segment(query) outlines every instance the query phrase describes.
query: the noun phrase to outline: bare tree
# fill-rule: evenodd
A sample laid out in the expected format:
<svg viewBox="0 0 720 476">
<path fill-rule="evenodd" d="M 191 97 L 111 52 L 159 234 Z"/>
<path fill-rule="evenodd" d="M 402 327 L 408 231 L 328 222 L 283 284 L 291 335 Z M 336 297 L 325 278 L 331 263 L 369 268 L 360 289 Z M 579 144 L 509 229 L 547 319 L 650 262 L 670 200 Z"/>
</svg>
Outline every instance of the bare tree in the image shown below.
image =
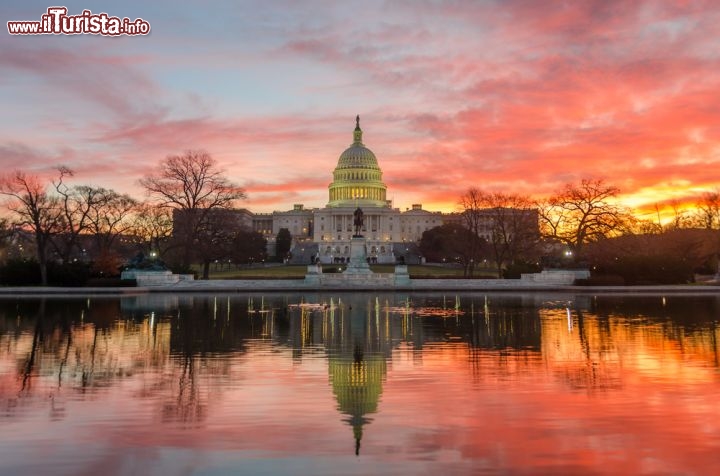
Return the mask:
<svg viewBox="0 0 720 476">
<path fill-rule="evenodd" d="M 176 216 L 182 218 L 183 223 L 175 223 L 173 232 L 182 247 L 181 266 L 186 269 L 191 265 L 193 249 L 201 231 L 206 224 L 213 209 L 231 208 L 238 199 L 246 198 L 242 189 L 229 181 L 217 167 L 216 162 L 207 152 L 190 150 L 181 155 L 170 155 L 162 161 L 158 171 L 141 179 L 140 183 L 146 190 L 149 196 L 153 197 L 158 206 L 180 211 Z"/>
<path fill-rule="evenodd" d="M 630 232 L 632 234 L 643 234 L 647 235 L 658 234 L 662 233 L 663 231 L 662 225 L 658 224 L 653 220 L 641 219 L 637 219 L 637 218 L 629 223 L 631 227 Z"/>
<path fill-rule="evenodd" d="M 48 253 L 52 237 L 64 230 L 63 209 L 58 197 L 48 194 L 47 187 L 38 177 L 28 175 L 21 171 L 17 171 L 0 179 L 0 194 L 4 195 L 9 198 L 7 208 L 17 216 L 16 225 L 31 231 L 34 237 L 38 262 L 40 267 L 41 283 L 46 286 L 48 282 L 47 268 L 48 260 Z"/>
<path fill-rule="evenodd" d="M 121 194 L 109 189 L 81 186 L 76 188 L 82 196 L 95 197 L 89 203 L 86 219 L 86 227 L 87 233 L 93 236 L 96 254 L 94 260 L 96 269 L 111 271 L 121 264 L 121 257 L 113 250 L 119 237 L 127 232 L 132 225 L 131 216 L 137 205 L 136 200 L 125 194 Z"/>
<path fill-rule="evenodd" d="M 692 228 L 692 217 L 688 214 L 688 210 L 682 208 L 679 202 L 674 200 L 669 203 L 673 213 L 672 217 L 672 221 L 665 228 L 672 230 L 688 228 Z"/>
<path fill-rule="evenodd" d="M 224 259 L 232 255 L 235 238 L 244 228 L 232 210 L 221 209 L 217 209 L 209 213 L 202 226 L 198 230 L 198 239 L 195 246 L 193 255 L 202 263 L 202 279 L 209 279 L 210 264 L 214 261 Z"/>
<path fill-rule="evenodd" d="M 720 228 L 720 190 L 717 189 L 712 191 L 704 193 L 701 199 L 697 205 L 697 214 L 700 222 L 705 229 L 715 229 Z"/>
<path fill-rule="evenodd" d="M 465 192 L 460 198 L 460 206 L 462 210 L 461 214 L 465 228 L 469 230 L 474 236 L 481 237 L 483 228 L 486 222 L 486 217 L 484 211 L 484 195 L 479 189 L 472 187 Z M 469 257 L 463 274 L 467 277 L 472 277 L 474 273 L 474 269 L 481 256 L 482 248 L 480 240 L 468 240 L 465 256 Z"/>
<path fill-rule="evenodd" d="M 529 198 L 514 194 L 498 192 L 490 193 L 478 191 L 479 202 L 483 208 L 484 223 L 483 225 L 485 237 L 491 248 L 499 276 L 502 276 L 502 269 L 505 264 L 513 264 L 522 259 L 534 259 L 539 239 L 538 212 Z"/>
<path fill-rule="evenodd" d="M 4 262 L 7 257 L 7 248 L 9 247 L 13 232 L 9 222 L 6 218 L 0 218 L 0 262 Z"/>
<path fill-rule="evenodd" d="M 72 255 L 78 249 L 79 237 L 86 227 L 86 219 L 90 208 L 94 204 L 96 197 L 94 193 L 79 193 L 77 188 L 65 184 L 65 178 L 74 176 L 72 170 L 64 166 L 57 167 L 58 178 L 52 181 L 62 213 L 63 229 L 52 238 L 51 243 L 63 262 L 71 262 Z M 92 192 L 91 188 L 86 191 Z"/>
<path fill-rule="evenodd" d="M 172 234 L 173 226 L 173 222 L 171 209 L 157 206 L 146 202 L 140 204 L 135 208 L 130 228 L 127 233 L 132 234 L 143 241 L 148 250 L 154 250 L 162 255 L 165 251 L 164 246 L 168 241 Z"/>
<path fill-rule="evenodd" d="M 628 210 L 614 202 L 614 198 L 618 195 L 619 191 L 617 187 L 605 184 L 603 180 L 584 179 L 578 184 L 566 184 L 562 191 L 539 204 L 539 216 L 541 224 L 541 229 L 545 237 L 567 244 L 577 257 L 581 251 L 584 245 L 595 240 L 621 233 L 625 228 L 630 214 Z"/>
</svg>

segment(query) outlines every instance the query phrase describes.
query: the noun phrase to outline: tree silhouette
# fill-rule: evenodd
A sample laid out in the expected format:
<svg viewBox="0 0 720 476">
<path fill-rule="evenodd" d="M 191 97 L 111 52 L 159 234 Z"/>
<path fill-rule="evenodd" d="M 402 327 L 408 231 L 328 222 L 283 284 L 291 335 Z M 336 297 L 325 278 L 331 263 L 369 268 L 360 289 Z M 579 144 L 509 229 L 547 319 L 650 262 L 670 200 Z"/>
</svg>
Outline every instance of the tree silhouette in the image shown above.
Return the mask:
<svg viewBox="0 0 720 476">
<path fill-rule="evenodd" d="M 189 268 L 193 255 L 194 247 L 202 230 L 207 227 L 213 209 L 232 208 L 236 201 L 246 197 L 243 189 L 229 181 L 218 168 L 216 162 L 207 152 L 199 150 L 190 150 L 180 155 L 171 155 L 162 160 L 157 171 L 141 179 L 140 183 L 158 206 L 168 208 L 178 212 L 173 215 L 174 220 L 181 219 L 180 223 L 175 222 L 173 232 L 181 251 L 181 268 Z"/>
<path fill-rule="evenodd" d="M 631 217 L 627 209 L 616 203 L 615 199 L 620 191 L 617 187 L 605 184 L 603 180 L 584 179 L 578 184 L 566 184 L 562 191 L 551 197 L 546 201 L 539 204 L 539 208 L 541 227 L 545 237 L 556 240 L 569 246 L 577 257 L 585 244 L 606 237 L 619 234 L 625 229 Z"/>
</svg>

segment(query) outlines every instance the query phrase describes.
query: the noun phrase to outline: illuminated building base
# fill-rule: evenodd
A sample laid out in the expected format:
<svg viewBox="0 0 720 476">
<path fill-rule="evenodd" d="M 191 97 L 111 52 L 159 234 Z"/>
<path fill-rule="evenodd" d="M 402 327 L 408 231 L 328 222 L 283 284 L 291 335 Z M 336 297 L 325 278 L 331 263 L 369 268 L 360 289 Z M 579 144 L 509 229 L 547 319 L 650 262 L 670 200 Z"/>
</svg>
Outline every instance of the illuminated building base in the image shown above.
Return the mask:
<svg viewBox="0 0 720 476">
<path fill-rule="evenodd" d="M 316 264 L 308 266 L 308 270 L 305 279 L 305 284 L 313 286 L 342 289 L 351 288 L 391 289 L 399 285 L 406 286 L 410 284 L 407 266 L 402 265 L 396 266 L 396 273 L 375 273 L 370 269 L 367 256 L 367 243 L 365 238 L 361 236 L 353 236 L 351 240 L 351 246 L 349 262 L 346 270 L 340 274 L 330 273 L 325 275 L 322 271 L 322 265 Z"/>
</svg>

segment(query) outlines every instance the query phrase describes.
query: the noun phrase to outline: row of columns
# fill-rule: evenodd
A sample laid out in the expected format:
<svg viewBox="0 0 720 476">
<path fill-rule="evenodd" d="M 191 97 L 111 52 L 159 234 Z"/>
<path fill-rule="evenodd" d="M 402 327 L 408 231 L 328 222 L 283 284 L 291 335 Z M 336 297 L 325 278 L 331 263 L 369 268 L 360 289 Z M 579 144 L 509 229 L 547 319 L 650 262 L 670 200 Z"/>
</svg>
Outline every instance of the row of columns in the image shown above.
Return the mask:
<svg viewBox="0 0 720 476">
<path fill-rule="evenodd" d="M 330 231 L 335 233 L 339 231 L 343 232 L 348 231 L 354 231 L 354 219 L 353 215 L 332 215 L 332 221 Z M 377 232 L 385 229 L 382 226 L 384 222 L 381 215 L 370 215 L 366 214 L 364 217 L 364 224 L 363 231 Z"/>
<path fill-rule="evenodd" d="M 385 200 L 382 189 L 371 187 L 344 187 L 331 190 L 331 201 L 341 200 L 362 199 L 368 199 L 381 201 Z"/>
</svg>

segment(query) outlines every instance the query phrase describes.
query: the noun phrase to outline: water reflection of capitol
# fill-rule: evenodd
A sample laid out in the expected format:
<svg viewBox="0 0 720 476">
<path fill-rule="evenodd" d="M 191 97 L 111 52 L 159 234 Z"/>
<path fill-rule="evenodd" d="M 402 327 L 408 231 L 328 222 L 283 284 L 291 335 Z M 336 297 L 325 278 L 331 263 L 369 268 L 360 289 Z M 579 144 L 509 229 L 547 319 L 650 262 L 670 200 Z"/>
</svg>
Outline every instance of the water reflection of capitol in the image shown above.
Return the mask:
<svg viewBox="0 0 720 476">
<path fill-rule="evenodd" d="M 301 358 L 304 348 L 312 351 L 320 346 L 326 350 L 330 384 L 338 405 L 337 410 L 345 416 L 344 421 L 352 427 L 355 444 L 355 453 L 359 454 L 364 427 L 372 421 L 370 415 L 377 412 L 387 372 L 387 361 L 390 357 L 394 342 L 407 338 L 408 326 L 407 320 L 392 322 L 388 311 L 381 315 L 379 302 L 373 303 L 372 297 L 363 295 L 348 296 L 344 302 L 341 298 L 318 305 L 299 305 L 291 307 L 290 318 L 290 335 L 295 337 L 293 344 L 295 358 Z"/>
<path fill-rule="evenodd" d="M 132 369 L 151 368 L 177 379 L 178 392 L 163 411 L 163 417 L 182 421 L 202 419 L 207 413 L 208 391 L 205 378 L 220 378 L 229 374 L 230 360 L 211 356 L 245 354 L 250 358 L 258 348 L 288 349 L 288 356 L 298 363 L 320 357 L 327 361 L 329 386 L 343 420 L 352 429 L 356 451 L 382 405 L 383 391 L 391 361 L 408 353 L 417 365 L 437 354 L 473 379 L 491 384 L 493 379 L 524 378 L 531 374 L 549 374 L 570 389 L 613 391 L 622 386 L 630 371 L 635 375 L 657 375 L 677 380 L 716 381 L 718 366 L 718 300 L 682 301 L 678 299 L 653 298 L 634 310 L 631 299 L 618 308 L 618 300 L 556 295 L 551 301 L 535 295 L 471 296 L 411 296 L 361 293 L 336 296 L 312 295 L 301 297 L 154 295 L 99 300 L 49 301 L 36 310 L 10 303 L 0 309 L 0 363 L 33 362 L 18 367 L 12 395 L 43 388 L 33 382 L 76 388 L 106 386 L 119 379 L 132 378 Z M 645 315 L 643 325 L 630 326 L 628 318 Z M 432 345 L 433 353 L 423 352 Z"/>
<path fill-rule="evenodd" d="M 459 297 L 453 296 L 428 297 L 395 295 L 345 294 L 338 298 L 317 295 L 305 297 L 306 305 L 289 306 L 258 297 L 234 305 L 248 310 L 248 317 L 262 320 L 262 326 L 251 329 L 246 337 L 269 339 L 291 347 L 294 359 L 301 359 L 303 354 L 327 353 L 332 384 L 337 397 L 345 382 L 365 382 L 375 388 L 366 395 L 376 395 L 375 403 L 364 407 L 376 409 L 386 372 L 386 362 L 392 359 L 392 351 L 402 344 L 412 349 L 414 359 L 422 359 L 422 348 L 429 343 L 453 341 L 466 349 L 468 362 L 474 373 L 482 373 L 482 365 L 492 365 L 509 374 L 526 365 L 548 368 L 572 388 L 611 388 L 620 385 L 622 366 L 634 365 L 642 372 L 653 371 L 650 362 L 665 361 L 664 368 L 682 374 L 689 353 L 693 360 L 719 366 L 718 348 L 719 332 L 715 317 L 720 308 L 720 299 L 710 301 L 670 299 L 660 296 L 643 300 L 567 295 L 553 295 L 550 299 L 538 294 Z M 616 311 L 618 304 L 650 320 L 642 326 L 629 326 L 625 314 Z M 499 350 L 505 356 L 518 356 L 513 365 L 506 359 L 488 361 L 487 356 L 496 357 Z M 174 296 L 175 301 L 163 303 L 166 307 L 184 307 L 182 301 L 193 298 Z M 668 365 L 667 349 L 678 349 L 670 353 L 678 365 Z M 217 301 L 213 306 L 216 312 L 230 312 L 230 300 L 227 296 L 226 311 L 218 311 Z M 694 321 L 689 328 L 684 325 L 685 315 Z M 695 325 L 707 319 L 709 327 Z M 341 409 L 353 407 L 340 401 Z M 439 313 L 421 313 L 433 309 Z M 298 297 L 294 305 L 304 300 Z"/>
<path fill-rule="evenodd" d="M 289 347 L 294 360 L 301 362 L 304 356 L 316 356 L 319 352 L 326 355 L 329 383 L 343 419 L 352 429 L 355 445 L 355 453 L 359 453 L 364 426 L 372 422 L 371 415 L 377 412 L 393 347 L 417 335 L 413 330 L 413 322 L 409 313 L 396 320 L 391 312 L 392 303 L 369 295 L 356 294 L 337 298 L 315 298 L 309 302 L 279 303 L 260 297 L 250 297 L 244 302 L 227 297 L 210 299 L 168 295 L 124 297 L 124 313 L 140 316 L 186 316 L 171 328 L 169 346 L 172 354 L 188 355 L 198 351 L 193 346 L 199 343 L 198 336 L 204 336 L 204 349 L 235 351 L 245 349 L 244 340 L 270 340 Z M 191 320 L 187 318 L 190 309 L 205 315 Z M 244 322 L 237 319 L 237 312 L 246 314 Z M 229 341 L 219 336 L 232 336 Z M 207 325 L 214 326 L 211 330 L 205 329 Z"/>
<path fill-rule="evenodd" d="M 683 325 L 667 318 L 682 314 L 677 304 L 674 310 L 666 308 L 664 299 L 643 304 L 642 312 L 657 316 L 658 322 L 638 327 L 629 326 L 623 314 L 616 314 L 614 300 L 607 304 L 589 296 L 555 295 L 550 301 L 539 295 L 474 296 L 470 297 L 443 296 L 438 297 L 360 294 L 335 297 L 317 295 L 278 304 L 277 298 L 250 297 L 245 302 L 217 299 L 212 303 L 199 300 L 215 315 L 201 322 L 225 322 L 227 326 L 239 325 L 236 312 L 247 313 L 247 329 L 221 333 L 244 340 L 259 339 L 289 347 L 294 360 L 301 362 L 304 356 L 325 355 L 328 365 L 329 382 L 344 422 L 352 427 L 357 453 L 364 432 L 379 409 L 389 363 L 399 349 L 410 352 L 415 362 L 422 362 L 424 347 L 431 345 L 462 357 L 474 380 L 525 378 L 529 374 L 549 373 L 563 386 L 590 392 L 619 390 L 628 371 L 646 374 L 656 371 L 653 362 L 662 362 L 662 372 L 670 372 L 674 378 L 714 378 L 712 372 L 698 376 L 708 361 L 718 367 L 718 327 L 678 331 Z M 179 339 L 171 338 L 171 351 L 177 351 Z M 216 347 L 232 349 L 234 345 L 227 343 Z M 235 316 L 230 320 L 219 319 L 218 315 Z M 178 302 L 178 308 L 188 307 L 187 303 Z M 685 365 L 694 359 L 698 366 Z M 219 333 L 204 332 L 208 337 Z"/>
</svg>

